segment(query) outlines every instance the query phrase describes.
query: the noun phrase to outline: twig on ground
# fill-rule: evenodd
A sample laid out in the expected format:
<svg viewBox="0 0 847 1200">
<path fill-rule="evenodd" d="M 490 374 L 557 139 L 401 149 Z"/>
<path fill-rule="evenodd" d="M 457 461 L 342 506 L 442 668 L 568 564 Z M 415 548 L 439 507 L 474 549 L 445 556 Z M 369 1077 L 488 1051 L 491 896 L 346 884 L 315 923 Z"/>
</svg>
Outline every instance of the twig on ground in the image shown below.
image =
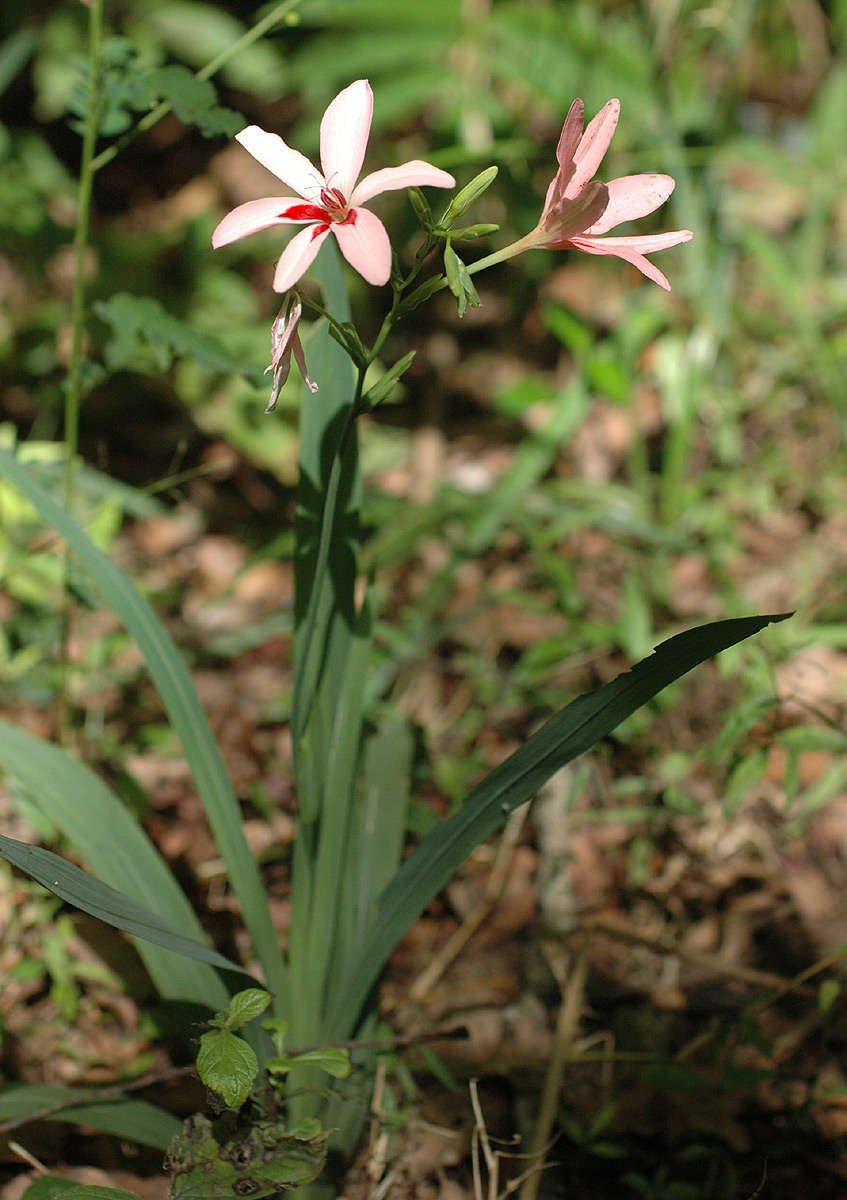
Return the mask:
<svg viewBox="0 0 847 1200">
<path fill-rule="evenodd" d="M 777 974 L 731 963 L 717 955 L 687 950 L 666 940 L 639 933 L 629 927 L 602 922 L 592 922 L 581 926 L 577 932 L 582 935 L 602 934 L 631 944 L 640 945 L 662 955 L 676 955 L 680 960 L 714 975 L 720 975 L 754 986 L 780 990 L 780 994 L 802 986 L 802 980 L 788 980 Z"/>
<path fill-rule="evenodd" d="M 588 965 L 588 949 L 585 941 L 577 952 L 565 987 L 555 1032 L 552 1057 L 546 1074 L 536 1123 L 530 1148 L 530 1157 L 541 1156 L 548 1145 L 564 1076 L 568 1055 L 576 1039 L 583 1005 Z M 534 1172 L 525 1179 L 520 1192 L 520 1200 L 536 1200 L 540 1179 L 540 1172 Z"/>
</svg>

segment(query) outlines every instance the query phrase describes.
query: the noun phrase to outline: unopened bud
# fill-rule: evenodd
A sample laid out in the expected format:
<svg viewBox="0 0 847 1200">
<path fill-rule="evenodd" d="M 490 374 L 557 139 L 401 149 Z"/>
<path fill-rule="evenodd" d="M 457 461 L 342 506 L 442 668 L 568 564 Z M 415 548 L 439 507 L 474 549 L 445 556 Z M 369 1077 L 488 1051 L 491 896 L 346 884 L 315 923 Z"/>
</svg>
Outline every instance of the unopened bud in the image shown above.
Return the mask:
<svg viewBox="0 0 847 1200">
<path fill-rule="evenodd" d="M 407 192 L 409 200 L 419 221 L 426 230 L 430 230 L 434 224 L 432 212 L 430 206 L 423 193 L 419 188 L 411 187 Z"/>
<path fill-rule="evenodd" d="M 497 176 L 498 170 L 497 165 L 492 165 L 478 175 L 459 191 L 450 203 L 439 223 L 441 228 L 450 228 L 453 222 L 465 212 L 487 189 Z"/>
<path fill-rule="evenodd" d="M 471 240 L 487 236 L 499 230 L 500 225 L 492 223 L 481 223 L 470 226 L 452 230 L 450 234 L 451 240 Z"/>
</svg>

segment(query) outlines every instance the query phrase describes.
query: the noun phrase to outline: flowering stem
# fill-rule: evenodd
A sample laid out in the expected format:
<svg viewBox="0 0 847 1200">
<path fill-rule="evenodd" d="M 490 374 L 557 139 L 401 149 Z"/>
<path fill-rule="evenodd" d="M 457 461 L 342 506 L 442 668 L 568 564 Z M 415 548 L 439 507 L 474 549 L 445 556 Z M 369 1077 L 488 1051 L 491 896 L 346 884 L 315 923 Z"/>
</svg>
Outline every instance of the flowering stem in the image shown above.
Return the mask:
<svg viewBox="0 0 847 1200">
<path fill-rule="evenodd" d="M 304 0 L 284 0 L 243 35 L 198 71 L 194 76 L 199 80 L 208 80 L 235 56 L 258 40 L 274 26 L 297 8 Z M 130 130 L 100 153 L 92 162 L 92 171 L 96 172 L 113 160 L 118 154 L 139 136 L 154 126 L 171 111 L 170 102 L 162 101 L 148 113 Z"/>
<path fill-rule="evenodd" d="M 358 366 L 355 396 L 348 412 L 338 445 L 334 453 L 321 516 L 320 532 L 307 610 L 304 618 L 302 637 L 299 641 L 295 673 L 298 678 L 298 685 L 295 690 L 292 713 L 293 749 L 296 770 L 300 758 L 301 742 L 307 728 L 319 677 L 321 662 L 320 654 L 313 645 L 321 595 L 326 573 L 344 457 L 360 409 L 366 366 Z"/>
<path fill-rule="evenodd" d="M 339 343 L 344 346 L 348 354 L 350 354 L 347 332 L 342 324 L 317 300 L 301 292 L 301 301 L 304 307 L 308 309 L 317 316 L 325 319 L 330 327 L 335 330 Z M 354 359 L 354 364 L 358 367 L 363 365 Z"/>
<path fill-rule="evenodd" d="M 467 266 L 468 273 L 472 275 L 516 256 L 530 249 L 540 247 L 536 231 L 532 231 L 531 233 L 518 240 Z"/>
</svg>

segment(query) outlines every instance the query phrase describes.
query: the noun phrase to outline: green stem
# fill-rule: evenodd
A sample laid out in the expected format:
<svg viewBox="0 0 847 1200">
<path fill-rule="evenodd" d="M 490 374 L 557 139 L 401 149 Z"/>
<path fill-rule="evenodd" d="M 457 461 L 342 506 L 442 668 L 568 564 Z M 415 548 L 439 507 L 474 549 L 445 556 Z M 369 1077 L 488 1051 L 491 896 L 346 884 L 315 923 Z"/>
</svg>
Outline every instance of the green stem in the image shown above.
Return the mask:
<svg viewBox="0 0 847 1200">
<path fill-rule="evenodd" d="M 542 244 L 539 240 L 537 232 L 534 230 L 522 238 L 467 266 L 468 273 L 472 275 L 509 259 L 531 249 L 540 248 Z"/>
<path fill-rule="evenodd" d="M 89 234 L 91 199 L 94 174 L 93 155 L 98 131 L 101 83 L 100 74 L 100 52 L 102 36 L 102 0 L 91 0 L 89 24 L 87 107 L 81 154 L 77 211 L 74 241 L 74 277 L 71 302 L 71 345 L 64 411 L 64 445 L 65 449 L 64 506 L 70 515 L 73 511 L 81 400 L 83 344 L 85 320 L 85 274 Z M 68 700 L 68 648 L 70 629 L 70 597 L 67 585 L 69 571 L 70 549 L 66 546 L 63 557 L 59 635 L 59 669 L 58 724 L 61 736 L 66 739 L 69 727 Z"/>
<path fill-rule="evenodd" d="M 360 411 L 366 366 L 375 360 L 394 323 L 403 291 L 416 279 L 426 255 L 420 253 L 408 277 L 395 287 L 391 306 L 370 349 L 366 351 L 366 364 L 358 363 L 356 392 L 333 460 L 324 503 L 318 548 L 309 603 L 303 624 L 303 633 L 294 673 L 300 681 L 295 693 L 292 717 L 295 764 L 299 759 L 302 739 L 306 733 L 319 674 L 319 656 L 313 643 L 320 597 L 326 570 L 343 458 L 349 437 Z M 485 269 L 537 245 L 537 235 L 534 231 L 525 237 L 480 260 L 467 269 L 472 273 Z M 302 302 L 340 328 L 338 324 L 321 305 L 304 296 Z"/>
<path fill-rule="evenodd" d="M 308 605 L 303 624 L 302 638 L 298 643 L 295 666 L 295 675 L 299 680 L 295 691 L 292 711 L 293 751 L 296 765 L 300 759 L 301 741 L 306 732 L 317 686 L 320 666 L 320 651 L 313 643 L 322 589 L 324 585 L 344 456 L 359 411 L 366 368 L 359 367 L 355 396 L 347 417 L 339 443 L 334 455 L 322 512 L 320 533 Z"/>
<path fill-rule="evenodd" d="M 198 80 L 208 80 L 235 56 L 258 40 L 274 26 L 298 7 L 304 0 L 284 0 L 243 35 L 198 71 L 195 76 Z M 142 118 L 133 128 L 100 153 L 92 162 L 92 169 L 95 173 L 110 162 L 139 136 L 154 126 L 171 111 L 170 103 L 163 101 Z"/>
<path fill-rule="evenodd" d="M 72 506 L 74 479 L 74 462 L 77 451 L 81 385 L 81 370 L 85 312 L 85 273 L 89 231 L 91 197 L 94 173 L 93 164 L 93 153 L 97 135 L 100 92 L 99 63 L 102 28 L 102 0 L 91 0 L 89 23 L 88 86 L 86 117 L 81 154 L 80 179 L 74 245 L 75 268 L 71 305 L 72 338 L 66 391 L 64 438 L 67 457 L 65 476 L 65 507 L 70 511 Z"/>
<path fill-rule="evenodd" d="M 472 275 L 496 265 L 528 250 L 540 247 L 537 231 L 533 230 L 530 234 L 467 266 L 468 273 Z M 395 322 L 402 294 L 416 278 L 420 271 L 423 261 L 422 257 L 415 265 L 410 274 L 395 291 L 392 306 L 385 318 L 368 355 L 368 362 L 373 362 Z M 429 294 L 430 298 L 448 286 L 445 276 Z"/>
</svg>

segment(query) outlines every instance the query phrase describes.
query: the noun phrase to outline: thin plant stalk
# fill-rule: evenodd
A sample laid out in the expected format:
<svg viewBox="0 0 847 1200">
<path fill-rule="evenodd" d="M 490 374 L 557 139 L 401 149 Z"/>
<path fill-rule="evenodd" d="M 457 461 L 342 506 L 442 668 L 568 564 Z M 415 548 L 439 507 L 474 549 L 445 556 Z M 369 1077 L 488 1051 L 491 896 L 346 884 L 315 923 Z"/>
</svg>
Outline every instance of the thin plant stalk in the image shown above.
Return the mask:
<svg viewBox="0 0 847 1200">
<path fill-rule="evenodd" d="M 100 74 L 100 53 L 102 37 L 103 0 L 91 0 L 89 16 L 88 69 L 87 103 L 81 154 L 77 212 L 74 242 L 74 278 L 71 303 L 71 345 L 67 376 L 63 432 L 65 452 L 64 501 L 66 510 L 72 514 L 74 506 L 74 493 L 81 399 L 83 343 L 85 319 L 85 276 L 89 234 L 91 200 L 94 172 L 93 161 L 99 121 L 101 79 Z M 69 571 L 70 550 L 66 547 L 63 559 L 59 640 L 59 656 L 60 676 L 58 714 L 59 729 L 65 737 L 68 727 L 68 646 L 70 626 L 70 596 L 66 583 Z"/>
<path fill-rule="evenodd" d="M 64 495 L 66 509 L 72 510 L 74 482 L 74 462 L 77 450 L 81 389 L 81 373 L 85 312 L 85 273 L 89 234 L 91 197 L 94 174 L 93 155 L 99 120 L 100 94 L 100 52 L 102 33 L 102 0 L 92 0 L 89 12 L 88 80 L 86 116 L 82 144 L 76 225 L 74 240 L 74 277 L 71 305 L 71 319 L 72 335 L 65 405 L 64 439 L 67 456 Z"/>
</svg>

